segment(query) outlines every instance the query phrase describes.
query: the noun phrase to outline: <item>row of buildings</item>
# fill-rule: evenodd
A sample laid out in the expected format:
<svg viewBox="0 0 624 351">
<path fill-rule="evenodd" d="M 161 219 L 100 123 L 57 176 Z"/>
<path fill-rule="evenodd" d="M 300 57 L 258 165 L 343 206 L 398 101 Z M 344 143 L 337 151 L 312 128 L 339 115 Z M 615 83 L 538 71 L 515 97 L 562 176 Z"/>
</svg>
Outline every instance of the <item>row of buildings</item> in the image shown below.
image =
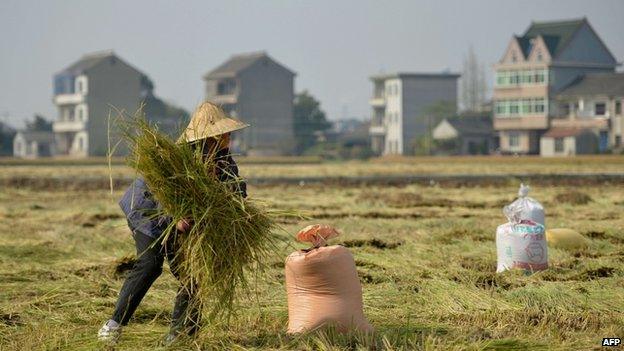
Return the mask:
<svg viewBox="0 0 624 351">
<path fill-rule="evenodd" d="M 622 148 L 622 136 L 624 129 L 622 106 L 624 102 L 624 74 L 615 71 L 619 63 L 586 19 L 532 23 L 522 36 L 512 36 L 500 61 L 494 65 L 495 75 L 492 103 L 488 113 L 469 113 L 446 119 L 431 128 L 427 123 L 426 107 L 441 101 L 456 104 L 456 74 L 418 74 L 402 73 L 372 77 L 373 89 L 370 135 L 372 148 L 379 155 L 414 153 L 414 141 L 430 132 L 439 150 L 459 154 L 472 154 L 498 152 L 505 154 L 539 154 L 546 156 L 597 153 Z"/>
<path fill-rule="evenodd" d="M 158 123 L 161 129 L 174 134 L 184 127 L 188 117 L 188 112 L 170 105 L 154 95 L 154 84 L 147 75 L 112 52 L 100 52 L 86 55 L 54 76 L 53 83 L 53 101 L 58 111 L 51 131 L 18 131 L 13 142 L 14 156 L 21 157 L 61 156 L 81 157 L 106 155 L 109 149 L 109 123 L 114 124 L 120 111 L 132 115 L 142 104 L 147 118 Z M 294 146 L 293 128 L 294 72 L 274 60 L 263 52 L 234 56 L 205 75 L 205 98 L 222 106 L 227 113 L 255 126 L 233 135 L 233 145 L 239 152 L 265 154 L 288 153 Z"/>
<path fill-rule="evenodd" d="M 457 82 L 461 75 L 452 73 L 398 73 L 372 76 L 371 120 L 368 131 L 371 151 L 376 155 L 409 155 L 425 148 L 428 153 L 483 154 L 497 152 L 507 154 L 569 155 L 604 152 L 622 147 L 623 122 L 624 74 L 615 71 L 619 63 L 584 17 L 578 20 L 532 23 L 523 35 L 512 37 L 500 60 L 494 67 L 493 97 L 489 109 L 475 113 L 464 113 L 440 121 L 432 116 L 432 108 L 443 105 L 457 113 Z M 147 118 L 160 124 L 162 129 L 175 133 L 186 121 L 189 113 L 166 103 L 154 95 L 154 84 L 148 76 L 112 52 L 88 54 L 54 76 L 53 100 L 58 112 L 51 131 L 19 131 L 14 138 L 14 154 L 23 158 L 52 155 L 79 157 L 106 155 L 109 143 L 109 114 L 115 116 L 117 110 L 133 113 L 143 104 Z M 262 52 L 234 56 L 203 76 L 206 99 L 221 105 L 227 113 L 254 126 L 233 135 L 233 147 L 238 152 L 249 154 L 291 154 L 295 145 L 293 125 L 294 72 Z"/>
</svg>

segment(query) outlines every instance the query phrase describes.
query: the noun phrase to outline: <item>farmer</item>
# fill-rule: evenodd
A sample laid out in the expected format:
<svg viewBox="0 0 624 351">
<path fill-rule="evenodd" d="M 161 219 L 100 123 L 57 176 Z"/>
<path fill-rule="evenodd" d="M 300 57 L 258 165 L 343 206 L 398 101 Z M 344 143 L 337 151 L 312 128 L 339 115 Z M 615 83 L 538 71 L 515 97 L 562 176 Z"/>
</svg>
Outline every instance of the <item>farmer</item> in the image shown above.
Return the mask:
<svg viewBox="0 0 624 351">
<path fill-rule="evenodd" d="M 126 325 L 154 281 L 160 276 L 165 257 L 174 276 L 179 279 L 179 263 L 175 257 L 176 236 L 189 230 L 192 220 L 181 220 L 177 222 L 175 232 L 170 234 L 166 242 L 159 239 L 172 220 L 168 217 L 159 217 L 155 218 L 152 214 L 159 209 L 159 205 L 153 197 L 142 178 L 137 178 L 126 191 L 119 203 L 125 215 L 135 243 L 138 258 L 136 263 L 123 284 L 112 316 L 98 332 L 98 339 L 112 345 L 117 342 L 121 334 L 122 327 Z M 249 126 L 240 121 L 227 117 L 219 107 L 206 101 L 200 105 L 193 115 L 191 121 L 178 141 L 189 143 L 195 148 L 201 148 L 203 155 L 212 155 L 216 152 L 216 175 L 220 181 L 227 181 L 238 176 L 238 169 L 229 152 L 230 133 Z M 171 345 L 181 334 L 192 335 L 197 331 L 201 317 L 199 309 L 193 307 L 189 286 L 181 286 L 178 291 L 173 309 L 171 327 L 164 340 L 164 344 Z M 234 182 L 240 195 L 246 198 L 246 183 Z"/>
</svg>

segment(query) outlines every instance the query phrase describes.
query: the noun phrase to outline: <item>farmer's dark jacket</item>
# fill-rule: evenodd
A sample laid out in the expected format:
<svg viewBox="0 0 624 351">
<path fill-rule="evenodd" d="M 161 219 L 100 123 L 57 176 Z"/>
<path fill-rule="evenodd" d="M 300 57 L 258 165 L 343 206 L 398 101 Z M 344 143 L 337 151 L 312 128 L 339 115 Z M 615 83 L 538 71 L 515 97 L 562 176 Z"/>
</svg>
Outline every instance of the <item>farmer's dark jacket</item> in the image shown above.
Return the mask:
<svg viewBox="0 0 624 351">
<path fill-rule="evenodd" d="M 159 210 L 159 205 L 152 195 L 143 179 L 139 177 L 130 185 L 119 202 L 120 206 L 127 218 L 130 229 L 134 232 L 135 230 L 152 237 L 158 238 L 171 222 L 171 218 L 166 216 L 157 216 L 153 215 Z M 230 180 L 238 177 L 238 167 L 226 148 L 217 154 L 218 164 L 220 169 L 217 173 L 220 181 Z M 247 197 L 246 188 L 246 183 L 241 180 L 235 183 L 238 185 L 236 191 L 240 193 L 243 197 Z"/>
</svg>

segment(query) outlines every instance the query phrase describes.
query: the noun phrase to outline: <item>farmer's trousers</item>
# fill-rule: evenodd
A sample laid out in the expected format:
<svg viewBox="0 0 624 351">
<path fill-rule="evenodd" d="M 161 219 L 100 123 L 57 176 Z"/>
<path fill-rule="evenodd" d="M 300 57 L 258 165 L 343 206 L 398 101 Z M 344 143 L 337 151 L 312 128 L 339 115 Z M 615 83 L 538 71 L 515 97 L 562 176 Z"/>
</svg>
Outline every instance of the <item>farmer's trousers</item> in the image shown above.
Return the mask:
<svg viewBox="0 0 624 351">
<path fill-rule="evenodd" d="M 121 289 L 112 319 L 122 325 L 126 325 L 130 319 L 143 298 L 153 283 L 162 273 L 163 262 L 166 257 L 171 271 L 178 280 L 180 278 L 178 270 L 179 266 L 174 254 L 176 245 L 176 234 L 170 235 L 170 238 L 164 246 L 157 239 L 135 230 L 133 234 L 138 257 L 135 265 L 126 279 Z M 193 305 L 189 307 L 192 297 L 189 292 L 193 289 L 182 285 L 177 292 L 172 317 L 172 329 L 192 334 L 197 331 L 200 319 L 200 309 Z"/>
</svg>

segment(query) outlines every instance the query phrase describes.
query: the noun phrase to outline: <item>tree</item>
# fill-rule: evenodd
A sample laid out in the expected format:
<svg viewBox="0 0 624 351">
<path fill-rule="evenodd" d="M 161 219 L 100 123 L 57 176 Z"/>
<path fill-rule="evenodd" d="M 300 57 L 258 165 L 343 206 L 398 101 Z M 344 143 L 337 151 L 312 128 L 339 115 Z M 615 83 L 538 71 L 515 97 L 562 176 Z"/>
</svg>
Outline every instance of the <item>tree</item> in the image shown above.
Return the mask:
<svg viewBox="0 0 624 351">
<path fill-rule="evenodd" d="M 31 121 L 26 121 L 26 130 L 29 131 L 51 131 L 53 130 L 51 121 L 49 121 L 42 116 L 38 114 L 35 114 L 33 120 Z"/>
<path fill-rule="evenodd" d="M 296 153 L 301 154 L 307 149 L 313 146 L 316 142 L 318 134 L 324 132 L 331 127 L 331 123 L 327 121 L 325 113 L 320 109 L 320 102 L 310 95 L 306 90 L 296 95 L 294 102 L 294 131 L 296 142 Z"/>
<path fill-rule="evenodd" d="M 463 107 L 465 110 L 476 111 L 480 111 L 485 102 L 487 87 L 485 77 L 485 69 L 483 63 L 480 63 L 475 53 L 472 46 L 470 46 L 467 56 L 464 56 L 461 83 L 462 92 L 461 93 Z"/>
<path fill-rule="evenodd" d="M 0 156 L 11 156 L 13 153 L 13 141 L 16 131 L 12 128 L 6 124 L 0 121 Z"/>
<path fill-rule="evenodd" d="M 452 117 L 457 114 L 457 109 L 455 101 L 442 100 L 425 107 L 423 115 L 427 130 L 426 133 L 412 140 L 409 146 L 414 152 L 417 155 L 430 155 L 435 147 L 433 138 L 432 137 L 432 131 L 443 119 Z"/>
</svg>

